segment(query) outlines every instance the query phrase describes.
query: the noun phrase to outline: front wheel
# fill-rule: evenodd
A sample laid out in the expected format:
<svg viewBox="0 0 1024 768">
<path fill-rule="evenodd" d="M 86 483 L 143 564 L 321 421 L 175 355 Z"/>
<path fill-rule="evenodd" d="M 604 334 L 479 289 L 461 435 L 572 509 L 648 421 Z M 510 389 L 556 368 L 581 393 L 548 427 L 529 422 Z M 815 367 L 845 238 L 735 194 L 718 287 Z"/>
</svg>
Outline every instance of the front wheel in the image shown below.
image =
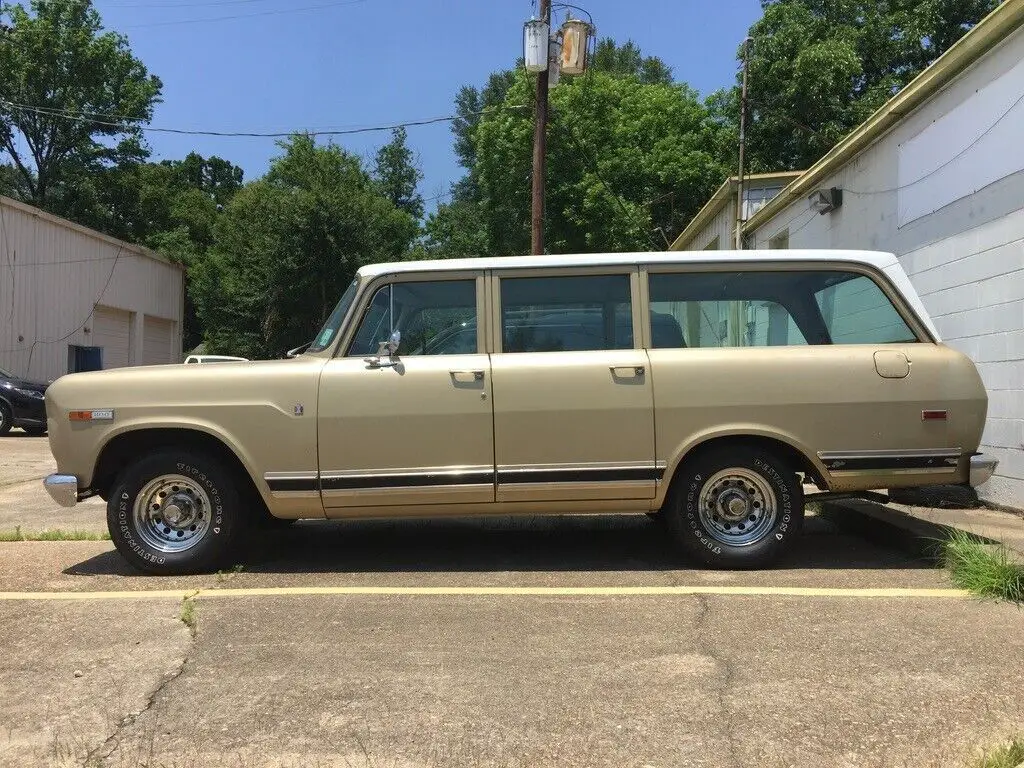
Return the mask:
<svg viewBox="0 0 1024 768">
<path fill-rule="evenodd" d="M 769 452 L 745 446 L 716 449 L 700 454 L 679 469 L 665 511 L 671 530 L 685 551 L 711 567 L 739 569 L 764 567 L 779 559 L 801 532 L 804 513 L 802 487 L 796 474 L 785 462 Z"/>
<path fill-rule="evenodd" d="M 236 477 L 223 464 L 211 456 L 168 450 L 141 458 L 123 471 L 110 491 L 107 513 L 108 530 L 117 549 L 134 566 L 144 571 L 161 575 L 210 571 L 224 565 L 241 533 L 243 512 Z"/>
</svg>

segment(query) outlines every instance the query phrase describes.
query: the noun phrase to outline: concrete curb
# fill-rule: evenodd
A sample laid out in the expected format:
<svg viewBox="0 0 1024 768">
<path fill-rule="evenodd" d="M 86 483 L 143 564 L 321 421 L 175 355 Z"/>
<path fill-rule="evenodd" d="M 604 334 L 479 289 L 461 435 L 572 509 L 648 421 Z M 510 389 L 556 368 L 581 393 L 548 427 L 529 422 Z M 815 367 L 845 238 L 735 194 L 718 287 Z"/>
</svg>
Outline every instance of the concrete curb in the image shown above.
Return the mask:
<svg viewBox="0 0 1024 768">
<path fill-rule="evenodd" d="M 945 530 L 951 528 L 966 532 L 988 544 L 1001 545 L 1024 558 L 1024 520 L 1015 514 L 1007 512 L 994 512 L 989 509 L 941 509 L 908 507 L 900 505 L 886 505 L 859 499 L 834 500 L 821 503 L 822 516 L 839 527 L 847 529 L 883 545 L 904 549 L 916 556 L 934 560 L 938 558 L 939 542 L 945 538 Z"/>
<path fill-rule="evenodd" d="M 8 487 L 30 483 L 31 482 L 42 481 L 48 475 L 41 475 L 39 476 L 32 476 L 24 478 L 12 480 L 0 480 L 0 489 Z"/>
</svg>

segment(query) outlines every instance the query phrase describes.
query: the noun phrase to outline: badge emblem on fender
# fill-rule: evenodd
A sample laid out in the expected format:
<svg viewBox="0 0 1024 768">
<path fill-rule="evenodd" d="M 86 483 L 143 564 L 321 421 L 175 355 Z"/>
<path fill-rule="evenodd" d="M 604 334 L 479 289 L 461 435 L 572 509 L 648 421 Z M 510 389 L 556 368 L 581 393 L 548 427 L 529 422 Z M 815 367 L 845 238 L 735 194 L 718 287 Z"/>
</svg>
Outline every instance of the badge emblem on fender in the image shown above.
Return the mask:
<svg viewBox="0 0 1024 768">
<path fill-rule="evenodd" d="M 302 404 L 295 404 L 294 409 L 294 414 L 297 416 L 302 416 L 304 412 L 304 408 Z"/>
</svg>

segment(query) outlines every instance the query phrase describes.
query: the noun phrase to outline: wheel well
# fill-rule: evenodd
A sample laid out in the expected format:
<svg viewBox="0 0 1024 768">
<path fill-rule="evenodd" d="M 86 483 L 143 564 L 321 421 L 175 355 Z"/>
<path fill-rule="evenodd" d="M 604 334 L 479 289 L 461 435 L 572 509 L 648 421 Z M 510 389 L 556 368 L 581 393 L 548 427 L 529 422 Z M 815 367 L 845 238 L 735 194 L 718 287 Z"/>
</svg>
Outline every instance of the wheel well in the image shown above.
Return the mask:
<svg viewBox="0 0 1024 768">
<path fill-rule="evenodd" d="M 673 474 L 672 483 L 679 474 L 681 468 L 689 461 L 700 454 L 725 447 L 744 446 L 758 449 L 782 457 L 795 472 L 804 473 L 806 481 L 815 483 L 820 489 L 826 487 L 818 471 L 810 460 L 799 450 L 785 442 L 771 437 L 748 435 L 730 435 L 710 439 L 691 448 L 680 460 Z"/>
<path fill-rule="evenodd" d="M 97 461 L 93 476 L 92 486 L 102 498 L 106 499 L 110 489 L 119 473 L 131 460 L 160 449 L 171 448 L 204 452 L 222 461 L 238 478 L 241 492 L 263 507 L 263 501 L 249 473 L 234 451 L 217 437 L 197 430 L 166 428 L 153 428 L 127 432 L 113 438 L 103 449 Z"/>
</svg>

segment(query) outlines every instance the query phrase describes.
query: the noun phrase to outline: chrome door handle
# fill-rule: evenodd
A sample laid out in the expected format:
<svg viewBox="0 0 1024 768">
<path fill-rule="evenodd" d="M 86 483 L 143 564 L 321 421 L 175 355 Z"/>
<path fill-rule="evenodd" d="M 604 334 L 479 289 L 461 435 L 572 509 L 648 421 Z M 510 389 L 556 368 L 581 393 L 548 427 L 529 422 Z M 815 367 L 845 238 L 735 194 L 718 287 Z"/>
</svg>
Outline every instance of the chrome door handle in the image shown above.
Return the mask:
<svg viewBox="0 0 1024 768">
<path fill-rule="evenodd" d="M 483 381 L 485 372 L 482 370 L 452 370 L 448 373 L 455 379 L 462 377 L 471 377 L 475 381 Z"/>
<path fill-rule="evenodd" d="M 642 377 L 645 373 L 645 366 L 641 365 L 635 366 L 610 366 L 610 369 L 613 375 L 619 377 Z"/>
</svg>

